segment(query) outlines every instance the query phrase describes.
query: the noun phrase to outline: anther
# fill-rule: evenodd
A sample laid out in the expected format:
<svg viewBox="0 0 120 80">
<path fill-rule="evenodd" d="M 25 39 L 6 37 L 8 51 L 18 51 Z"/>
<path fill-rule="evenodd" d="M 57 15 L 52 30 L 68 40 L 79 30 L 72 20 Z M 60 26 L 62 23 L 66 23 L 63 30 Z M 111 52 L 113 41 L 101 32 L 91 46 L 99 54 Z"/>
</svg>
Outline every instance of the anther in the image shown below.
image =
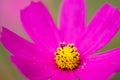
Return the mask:
<svg viewBox="0 0 120 80">
<path fill-rule="evenodd" d="M 60 42 L 61 49 L 62 48 L 64 48 L 66 46 L 65 43 L 66 42 Z"/>
<path fill-rule="evenodd" d="M 73 53 L 75 51 L 73 50 L 70 52 Z"/>
<path fill-rule="evenodd" d="M 57 52 L 56 55 L 59 55 Z"/>
</svg>

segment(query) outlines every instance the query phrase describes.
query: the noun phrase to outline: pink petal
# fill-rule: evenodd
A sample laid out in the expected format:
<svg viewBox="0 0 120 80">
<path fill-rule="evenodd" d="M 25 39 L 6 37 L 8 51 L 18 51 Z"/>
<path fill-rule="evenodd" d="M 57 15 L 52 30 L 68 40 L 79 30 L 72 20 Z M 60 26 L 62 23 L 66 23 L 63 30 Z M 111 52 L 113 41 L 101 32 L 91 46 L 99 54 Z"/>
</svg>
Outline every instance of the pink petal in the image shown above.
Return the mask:
<svg viewBox="0 0 120 80">
<path fill-rule="evenodd" d="M 24 59 L 17 57 L 13 57 L 12 55 L 11 59 L 12 61 L 21 72 L 22 74 L 30 80 L 45 80 L 51 76 L 55 74 L 57 74 L 58 70 L 58 69 L 55 65 L 55 64 L 51 62 L 52 63 L 48 62 L 41 62 L 43 63 L 39 62 L 41 63 L 37 62 L 34 62 L 34 63 L 30 61 L 28 61 Z M 40 79 L 37 79 L 38 78 Z"/>
<path fill-rule="evenodd" d="M 77 76 L 76 78 L 74 73 L 73 72 L 73 71 L 63 71 L 59 72 L 59 73 L 55 75 L 50 78 L 52 80 L 77 80 Z"/>
<path fill-rule="evenodd" d="M 21 11 L 21 16 L 22 22 L 26 31 L 27 31 L 30 36 L 35 42 L 37 44 L 40 46 L 45 46 L 50 52 L 54 52 L 59 45 L 60 40 L 59 37 L 58 33 L 57 28 L 54 23 L 49 13 L 44 5 L 40 2 L 31 2 L 31 3 L 28 7 Z"/>
<path fill-rule="evenodd" d="M 86 29 L 84 33 L 81 37 L 77 42 L 79 42 L 76 44 L 79 44 L 79 50 L 83 56 L 84 55 L 87 54 L 87 55 L 95 52 L 106 45 L 114 36 L 117 32 L 120 25 L 120 17 L 119 13 L 120 14 L 117 8 L 115 8 L 111 5 L 107 3 L 105 3 L 99 10 L 89 24 L 87 29 Z"/>
<path fill-rule="evenodd" d="M 2 34 L 1 32 L 2 38 L 1 36 L 1 41 L 5 48 L 9 50 L 13 55 L 25 58 L 28 58 L 32 60 L 36 58 L 40 58 L 38 57 L 43 56 L 41 60 L 43 59 L 44 60 L 50 60 L 50 56 L 52 60 L 52 56 L 53 57 L 55 56 L 51 54 L 45 49 L 41 46 L 40 48 L 39 46 L 40 50 L 38 50 L 37 46 L 36 46 L 33 44 L 18 36 L 14 33 L 3 27 Z M 43 54 L 43 50 L 45 54 L 46 53 L 48 55 Z"/>
<path fill-rule="evenodd" d="M 120 70 L 120 47 L 118 47 L 118 48 L 104 52 L 103 52 L 99 54 L 93 55 L 95 56 L 90 57 L 85 61 L 86 65 L 81 68 L 81 66 L 76 70 L 76 74 L 80 77 L 81 80 L 107 80 L 116 72 Z"/>
<path fill-rule="evenodd" d="M 80 36 L 83 29 L 85 25 L 85 13 L 86 15 L 85 11 L 86 13 L 85 6 L 85 1 L 83 0 L 63 0 L 62 4 L 61 5 L 60 18 L 59 16 L 60 20 L 60 24 L 59 22 L 60 28 L 60 30 L 63 35 L 64 39 L 65 42 L 70 43 L 70 42 L 74 43 L 78 37 L 79 36 Z"/>
</svg>

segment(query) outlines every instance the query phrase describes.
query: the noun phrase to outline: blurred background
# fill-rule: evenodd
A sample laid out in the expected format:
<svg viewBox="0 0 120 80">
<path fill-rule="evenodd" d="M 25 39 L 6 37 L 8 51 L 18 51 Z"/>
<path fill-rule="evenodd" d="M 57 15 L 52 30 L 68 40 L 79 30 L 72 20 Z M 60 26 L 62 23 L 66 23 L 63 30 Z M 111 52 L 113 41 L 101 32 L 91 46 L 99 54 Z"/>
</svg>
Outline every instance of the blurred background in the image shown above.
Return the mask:
<svg viewBox="0 0 120 80">
<path fill-rule="evenodd" d="M 5 26 L 6 27 L 23 37 L 29 40 L 30 40 L 29 38 L 23 29 L 21 23 L 20 18 L 19 14 L 20 16 L 20 10 L 24 8 L 26 6 L 32 1 L 42 1 L 47 7 L 51 13 L 53 17 L 55 22 L 56 22 L 57 25 L 58 23 L 58 17 L 59 7 L 61 0 L 0 0 L 0 29 L 1 31 L 1 26 Z M 1 43 L 0 44 L 0 80 L 25 80 L 25 79 L 17 70 L 10 62 L 8 56 L 9 58 L 9 52 L 3 47 Z M 109 2 L 120 9 L 120 0 L 86 0 L 87 4 L 87 22 L 89 21 L 92 16 L 93 16 L 95 11 L 105 2 L 107 1 Z M 101 50 L 99 51 L 104 51 L 112 48 L 120 46 L 120 30 L 108 45 L 107 45 Z M 120 73 L 116 73 L 116 75 L 115 76 L 110 79 L 112 80 L 120 80 Z"/>
</svg>

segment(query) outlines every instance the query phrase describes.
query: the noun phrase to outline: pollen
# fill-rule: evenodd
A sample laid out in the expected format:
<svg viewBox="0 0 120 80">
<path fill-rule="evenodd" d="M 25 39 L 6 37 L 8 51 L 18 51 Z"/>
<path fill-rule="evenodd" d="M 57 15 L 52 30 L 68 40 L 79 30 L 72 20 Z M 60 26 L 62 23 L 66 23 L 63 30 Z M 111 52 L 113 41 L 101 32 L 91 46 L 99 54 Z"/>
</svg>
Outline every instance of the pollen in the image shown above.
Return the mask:
<svg viewBox="0 0 120 80">
<path fill-rule="evenodd" d="M 66 45 L 65 42 L 61 42 L 60 45 L 61 46 L 57 48 L 57 52 L 55 52 L 55 58 L 56 64 L 58 67 L 59 68 L 65 70 L 73 70 L 77 68 L 79 64 L 80 60 L 80 55 L 78 51 L 77 53 L 77 48 L 73 45 L 75 44 L 70 44 Z"/>
</svg>

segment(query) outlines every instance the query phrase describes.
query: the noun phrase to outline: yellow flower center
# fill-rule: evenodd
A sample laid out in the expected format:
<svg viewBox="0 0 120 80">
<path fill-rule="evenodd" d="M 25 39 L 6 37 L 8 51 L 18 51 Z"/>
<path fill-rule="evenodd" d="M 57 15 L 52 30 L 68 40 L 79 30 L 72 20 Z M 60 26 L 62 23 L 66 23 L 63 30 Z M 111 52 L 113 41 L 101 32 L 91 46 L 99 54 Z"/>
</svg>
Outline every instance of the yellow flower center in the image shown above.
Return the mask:
<svg viewBox="0 0 120 80">
<path fill-rule="evenodd" d="M 65 42 L 61 42 L 63 43 L 60 43 L 60 47 L 57 48 L 57 52 L 55 52 L 55 60 L 57 65 L 60 69 L 67 70 L 72 70 L 76 69 L 79 64 L 80 60 L 80 54 L 77 52 L 77 48 L 73 45 L 75 44 L 69 44 L 66 46 Z"/>
</svg>

